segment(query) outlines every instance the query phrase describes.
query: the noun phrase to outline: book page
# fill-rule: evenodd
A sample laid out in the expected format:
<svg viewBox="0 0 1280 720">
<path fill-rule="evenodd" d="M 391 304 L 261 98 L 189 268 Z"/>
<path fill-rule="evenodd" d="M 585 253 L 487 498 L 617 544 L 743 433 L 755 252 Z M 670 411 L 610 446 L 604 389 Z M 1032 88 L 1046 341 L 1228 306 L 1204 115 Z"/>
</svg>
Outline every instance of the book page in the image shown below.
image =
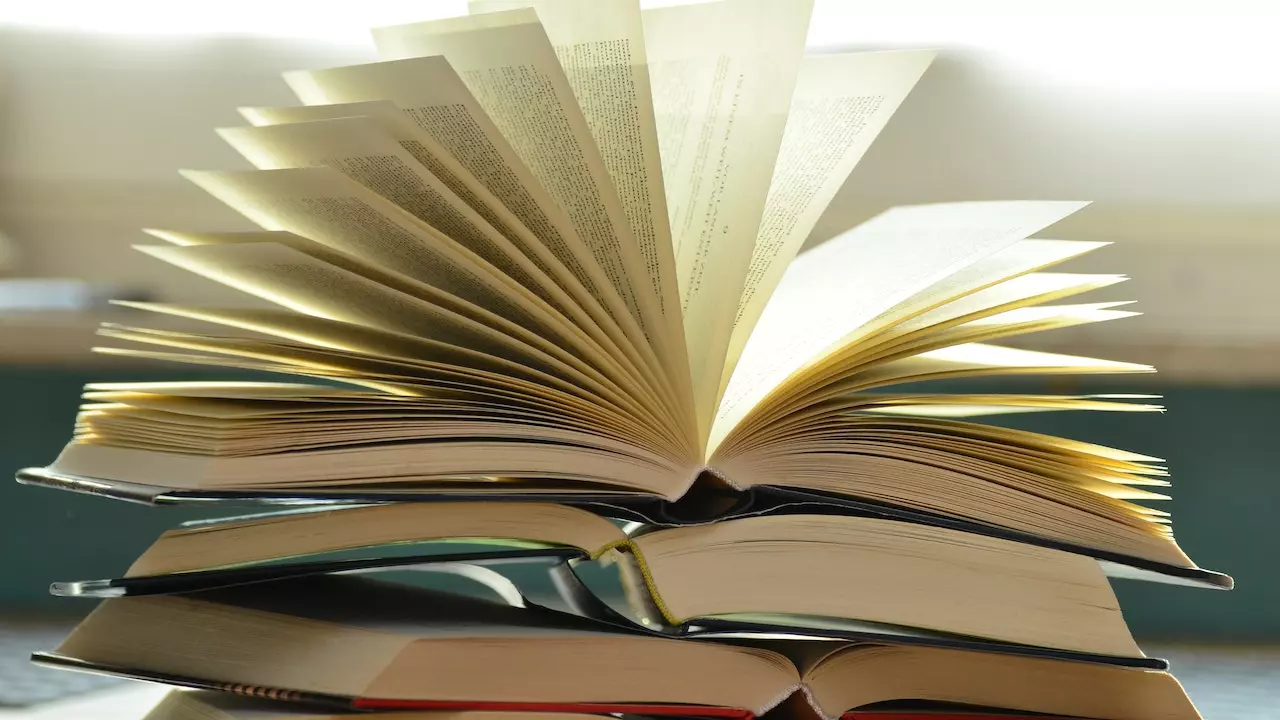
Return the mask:
<svg viewBox="0 0 1280 720">
<path fill-rule="evenodd" d="M 823 363 L 822 374 L 830 375 L 842 372 L 849 362 L 866 353 L 869 348 L 930 326 L 942 328 L 948 317 L 959 319 L 968 312 L 989 310 L 987 314 L 1002 311 L 1001 305 L 1012 303 L 1022 306 L 1062 297 L 1064 292 L 1083 292 L 1082 282 L 1068 280 L 1066 285 L 1055 284 L 1053 280 L 1036 283 L 1017 282 L 1024 278 L 1040 275 L 1033 271 L 1059 263 L 1107 245 L 1108 243 L 1039 239 L 1025 239 L 1017 242 L 962 269 L 881 313 L 841 341 L 845 347 L 838 353 L 839 361 Z M 1086 276 L 1088 280 L 1117 277 L 1116 276 Z"/>
<path fill-rule="evenodd" d="M 615 294 L 613 310 L 606 308 L 564 263 L 561 257 L 528 228 L 512 209 L 522 207 L 517 203 L 509 207 L 452 154 L 393 103 L 384 100 L 295 107 L 260 107 L 240 108 L 241 113 L 254 125 L 261 126 L 363 116 L 378 122 L 401 146 L 482 218 L 507 239 L 566 292 L 591 320 L 572 315 L 585 328 L 595 325 L 608 337 L 600 341 L 627 358 L 628 364 L 651 385 L 661 388 L 662 384 L 654 373 L 660 366 L 640 329 Z M 573 259 L 572 252 L 562 247 L 569 260 Z M 607 287 L 596 267 L 601 280 L 599 287 Z M 490 171 L 497 166 L 487 165 Z"/>
<path fill-rule="evenodd" d="M 845 394 L 887 385 L 933 377 L 1011 374 L 1085 374 L 1152 373 L 1156 370 L 1148 365 L 1019 349 L 979 343 L 953 346 L 886 363 L 850 377 L 847 382 L 832 388 L 832 394 Z"/>
<path fill-rule="evenodd" d="M 554 50 L 533 9 L 524 9 L 374 29 L 373 34 L 381 55 L 389 60 L 439 54 L 447 60 L 522 160 L 567 213 L 575 229 L 656 345 L 668 334 L 653 288 L 645 279 L 647 272 L 618 194 Z"/>
<path fill-rule="evenodd" d="M 419 162 L 372 118 L 349 117 L 260 127 L 221 128 L 218 133 L 260 170 L 321 166 L 332 167 L 398 205 L 446 236 L 480 256 L 567 317 L 574 313 L 568 307 L 572 302 L 526 257 Z"/>
<path fill-rule="evenodd" d="M 290 247 L 275 243 L 237 243 L 225 245 L 199 245 L 183 247 L 139 246 L 141 251 L 192 272 L 304 314 L 435 340 L 518 363 L 546 374 L 572 380 L 643 418 L 647 414 L 638 404 L 623 398 L 607 379 L 568 357 L 559 357 L 427 302 L 311 257 Z"/>
<path fill-rule="evenodd" d="M 322 350 L 331 350 L 368 356 L 379 361 L 429 366 L 441 364 L 463 369 L 533 380 L 548 387 L 560 387 L 564 381 L 521 364 L 511 362 L 456 343 L 470 338 L 488 342 L 483 336 L 454 334 L 451 338 L 430 338 L 280 309 L 209 308 L 159 303 L 125 302 L 119 304 L 124 307 L 238 329 L 317 347 Z M 455 327 L 465 332 L 467 324 L 459 322 Z M 580 388 L 566 387 L 571 393 Z"/>
<path fill-rule="evenodd" d="M 973 264 L 1058 221 L 1082 207 L 1083 203 L 1016 201 L 935 204 L 892 209 L 797 258 L 784 275 L 748 341 L 720 404 L 712 435 L 712 450 L 756 405 L 794 373 L 825 358 L 826 353 L 842 346 L 841 340 L 888 309 Z"/>
<path fill-rule="evenodd" d="M 885 312 L 868 325 L 878 332 L 885 331 L 895 334 L 917 325 L 920 317 L 940 308 L 963 302 L 973 296 L 1024 276 L 1104 247 L 1110 243 L 1040 239 L 1026 239 L 1018 242 L 977 262 Z"/>
<path fill-rule="evenodd" d="M 555 243 L 555 232 L 546 233 L 552 238 L 552 245 L 560 247 L 560 254 L 552 252 L 544 240 L 533 233 L 516 214 L 449 151 L 392 102 L 384 100 L 287 107 L 240 107 L 240 111 L 254 126 L 269 126 L 363 116 L 375 122 L 408 153 L 487 223 L 509 240 L 547 275 L 556 279 L 568 293 L 585 300 L 581 303 L 600 314 L 599 302 L 585 301 L 586 291 L 561 261 L 561 256 L 572 257 L 572 251 L 565 245 Z"/>
<path fill-rule="evenodd" d="M 1116 284 L 1127 280 L 1126 276 L 1112 274 L 1039 273 L 1029 273 L 996 284 L 939 306 L 892 327 L 892 336 L 974 319 L 996 312 L 1044 302 L 1048 302 Z"/>
<path fill-rule="evenodd" d="M 590 382 L 605 383 L 625 389 L 643 405 L 652 408 L 655 400 L 628 377 L 618 378 L 601 370 L 574 354 L 563 344 L 457 298 L 391 270 L 371 264 L 298 235 L 282 231 L 260 231 L 225 233 L 196 232 L 148 229 L 148 234 L 179 246 L 232 245 L 270 243 L 287 247 L 325 265 L 342 270 L 390 291 L 403 294 L 464 320 L 490 337 L 502 342 L 510 341 L 523 348 L 534 348 L 564 364 L 565 372 L 575 373 L 574 377 L 591 378 Z M 207 274 L 197 267 L 191 267 L 192 272 Z M 657 418 L 663 417 L 660 411 L 654 411 Z"/>
<path fill-rule="evenodd" d="M 729 378 L 748 337 L 782 275 L 843 183 L 932 61 L 934 51 L 893 51 L 885 52 L 808 55 L 802 61 L 781 146 L 738 308 L 722 377 L 722 388 Z"/>
<path fill-rule="evenodd" d="M 556 402 L 563 407 L 615 417 L 620 415 L 609 399 L 594 392 L 590 385 L 580 384 L 570 376 L 541 372 L 513 363 L 500 369 L 478 368 L 448 363 L 440 353 L 429 351 L 413 358 L 336 351 L 311 345 L 253 338 L 216 336 L 168 331 L 160 331 L 105 324 L 98 334 L 115 339 L 217 355 L 223 355 L 348 373 L 355 377 L 427 389 L 434 398 L 451 397 L 460 398 L 468 391 L 513 394 L 527 400 Z M 409 436 L 419 439 L 430 432 L 419 429 Z"/>
<path fill-rule="evenodd" d="M 965 344 L 987 343 L 1017 335 L 1136 316 L 1141 313 L 1109 309 L 1114 306 L 1130 304 L 1131 300 L 1103 303 L 1076 305 L 1055 305 L 1019 308 L 989 315 L 945 328 L 932 328 L 927 332 L 913 334 L 888 344 L 877 346 L 863 355 L 844 373 L 835 375 L 837 380 L 845 375 L 852 375 L 896 357 L 920 355 L 933 350 Z"/>
<path fill-rule="evenodd" d="M 202 276 L 303 314 L 435 340 L 518 362 L 527 363 L 538 354 L 512 338 L 503 338 L 497 333 L 444 309 L 315 258 L 282 244 L 269 242 L 179 246 L 138 246 L 142 252 Z"/>
<path fill-rule="evenodd" d="M 523 7 L 533 7 L 555 49 L 567 79 L 593 135 L 617 191 L 664 315 L 671 315 L 679 303 L 670 232 L 641 16 L 637 0 L 471 0 L 467 6 L 472 13 L 489 13 Z"/>
<path fill-rule="evenodd" d="M 313 167 L 245 172 L 184 172 L 184 176 L 266 229 L 284 229 L 338 251 L 407 276 L 535 332 L 548 339 L 561 338 L 572 347 L 572 333 L 531 301 L 532 294 L 491 266 L 372 191 L 329 167 Z"/>
<path fill-rule="evenodd" d="M 581 284 L 625 328 L 623 313 L 636 324 L 636 343 L 644 342 L 637 321 L 576 231 L 565 212 L 528 169 L 444 57 L 427 57 L 309 71 L 285 73 L 285 80 L 304 103 L 316 105 L 384 100 L 396 104 L 409 118 L 472 175 L 560 260 Z"/>
<path fill-rule="evenodd" d="M 466 321 L 488 337 L 526 349 L 535 348 L 539 353 L 555 360 L 558 376 L 575 378 L 574 382 L 598 389 L 601 396 L 615 399 L 620 393 L 627 397 L 623 404 L 635 411 L 636 416 L 648 417 L 655 427 L 670 427 L 669 412 L 652 393 L 632 376 L 619 371 L 617 364 L 593 351 L 589 346 L 576 348 L 572 340 L 536 331 L 538 326 L 515 322 L 510 317 L 492 313 L 392 270 L 385 269 L 293 233 L 277 231 L 265 231 L 234 233 L 197 233 L 163 230 L 147 230 L 149 234 L 181 246 L 232 245 L 269 243 L 287 247 L 327 266 L 353 274 L 393 293 L 402 294 Z M 189 268 L 204 275 L 198 268 Z"/>
<path fill-rule="evenodd" d="M 724 0 L 720 2 L 657 8 L 643 11 L 644 33 L 650 67 L 656 119 L 691 369 L 701 427 L 706 428 L 713 415 L 734 318 L 753 251 L 800 64 L 812 5 L 810 0 Z"/>
</svg>

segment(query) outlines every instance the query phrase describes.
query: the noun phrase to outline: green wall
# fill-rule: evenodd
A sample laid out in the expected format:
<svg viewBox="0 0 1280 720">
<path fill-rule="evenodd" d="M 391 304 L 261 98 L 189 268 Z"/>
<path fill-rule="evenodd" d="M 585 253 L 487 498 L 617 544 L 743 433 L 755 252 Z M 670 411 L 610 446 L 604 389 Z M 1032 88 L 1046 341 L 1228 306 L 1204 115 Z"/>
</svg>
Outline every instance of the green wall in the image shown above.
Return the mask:
<svg viewBox="0 0 1280 720">
<path fill-rule="evenodd" d="M 1175 638 L 1247 641 L 1280 640 L 1280 576 L 1276 572 L 1279 543 L 1274 531 L 1280 506 L 1280 485 L 1277 481 L 1277 432 L 1280 428 L 1280 388 L 1163 387 L 1151 389 L 1164 395 L 1163 403 L 1170 409 L 1164 414 L 1076 413 L 1025 415 L 1010 425 L 1123 448 L 1165 458 L 1172 473 L 1172 500 L 1158 505 L 1172 513 L 1176 538 L 1183 549 L 1201 566 L 1232 575 L 1238 583 L 1235 590 L 1224 592 L 1129 581 L 1116 582 L 1116 589 L 1134 634 Z"/>
<path fill-rule="evenodd" d="M 1174 474 L 1172 510 L 1179 543 L 1203 566 L 1234 575 L 1238 588 L 1230 593 L 1133 582 L 1116 583 L 1130 626 L 1140 636 L 1179 639 L 1280 640 L 1280 577 L 1274 572 L 1278 543 L 1271 531 L 1280 508 L 1280 490 L 1275 471 L 1280 388 L 1238 389 L 1195 387 L 1160 387 L 1171 412 L 1161 415 L 1081 413 L 1018 416 L 1016 426 L 1112 445 L 1167 458 Z M 51 611 L 85 607 L 78 602 L 48 598 L 44 589 L 52 581 L 116 576 L 161 531 L 200 512 L 192 509 L 153 508 L 0 482 L 0 608 Z M 51 461 L 69 435 L 82 384 L 89 381 L 230 378 L 226 372 L 132 370 L 116 371 L 9 367 L 0 370 L 0 464 L 5 472 Z M 1057 392 L 1084 392 L 1098 389 L 1058 385 L 1047 389 Z M 1132 383 L 1111 385 L 1133 391 Z"/>
</svg>

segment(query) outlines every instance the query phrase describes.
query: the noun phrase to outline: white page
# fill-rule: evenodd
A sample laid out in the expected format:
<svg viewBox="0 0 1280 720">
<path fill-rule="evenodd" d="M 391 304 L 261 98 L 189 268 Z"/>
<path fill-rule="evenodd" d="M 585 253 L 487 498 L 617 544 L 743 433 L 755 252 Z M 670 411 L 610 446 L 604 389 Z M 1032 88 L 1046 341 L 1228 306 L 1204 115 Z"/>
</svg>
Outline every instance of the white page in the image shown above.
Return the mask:
<svg viewBox="0 0 1280 720">
<path fill-rule="evenodd" d="M 643 13 L 645 41 L 649 59 L 656 118 L 691 370 L 701 427 L 706 428 L 713 414 L 736 309 L 751 258 L 802 55 L 811 7 L 810 0 L 725 0 L 713 3 L 656 8 Z"/>
<path fill-rule="evenodd" d="M 640 10 L 638 0 L 471 0 L 467 8 L 477 14 L 526 7 L 534 7 L 563 67 L 568 82 L 580 106 L 617 191 L 664 314 L 671 314 L 678 305 L 678 284 L 676 278 Z"/>
<path fill-rule="evenodd" d="M 780 278 L 845 180 L 930 64 L 935 54 L 931 51 L 894 51 L 811 55 L 803 58 L 784 134 L 738 308 L 721 382 L 726 384 L 744 345 Z"/>
<path fill-rule="evenodd" d="M 644 279 L 647 273 L 618 194 L 554 50 L 533 9 L 523 9 L 374 29 L 373 34 L 380 53 L 386 60 L 441 55 L 448 61 L 521 159 L 567 213 L 575 229 L 656 345 L 668 334 L 653 288 Z"/>
<path fill-rule="evenodd" d="M 752 408 L 789 376 L 841 346 L 842 340 L 888 309 L 973 264 L 1058 221 L 1082 207 L 1084 203 L 1019 201 L 936 204 L 892 209 L 797 258 L 785 274 L 746 345 L 740 361 L 726 388 L 713 429 L 711 451 Z"/>
</svg>

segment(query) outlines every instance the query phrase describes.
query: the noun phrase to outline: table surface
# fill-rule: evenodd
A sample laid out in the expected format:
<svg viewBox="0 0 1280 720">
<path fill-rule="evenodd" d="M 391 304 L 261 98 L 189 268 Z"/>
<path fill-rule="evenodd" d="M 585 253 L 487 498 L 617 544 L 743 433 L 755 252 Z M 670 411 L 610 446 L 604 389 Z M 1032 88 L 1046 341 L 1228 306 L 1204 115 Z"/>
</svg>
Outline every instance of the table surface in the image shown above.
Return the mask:
<svg viewBox="0 0 1280 720">
<path fill-rule="evenodd" d="M 95 720 L 139 720 L 169 691 L 167 687 L 138 683 L 129 683 L 61 700 L 44 703 L 26 708 L 0 708 L 0 720 L 74 720 L 91 717 Z"/>
</svg>

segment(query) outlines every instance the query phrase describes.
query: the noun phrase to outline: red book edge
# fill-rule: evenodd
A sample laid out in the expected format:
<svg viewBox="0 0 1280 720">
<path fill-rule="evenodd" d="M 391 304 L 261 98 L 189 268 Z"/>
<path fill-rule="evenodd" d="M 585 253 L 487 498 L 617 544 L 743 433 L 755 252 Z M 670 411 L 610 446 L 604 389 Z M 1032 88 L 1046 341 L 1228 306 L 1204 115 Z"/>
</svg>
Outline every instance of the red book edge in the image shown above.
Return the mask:
<svg viewBox="0 0 1280 720">
<path fill-rule="evenodd" d="M 418 710 L 460 711 L 551 712 L 585 714 L 630 714 L 667 717 L 686 717 L 717 718 L 729 720 L 754 720 L 754 712 L 732 708 L 710 706 L 667 704 L 511 702 L 481 701 L 433 701 L 357 698 L 352 703 L 353 709 L 375 711 Z"/>
<path fill-rule="evenodd" d="M 840 720 L 1053 720 L 1053 716 L 1039 715 L 1009 715 L 996 712 L 909 712 L 854 710 L 840 716 Z"/>
</svg>

